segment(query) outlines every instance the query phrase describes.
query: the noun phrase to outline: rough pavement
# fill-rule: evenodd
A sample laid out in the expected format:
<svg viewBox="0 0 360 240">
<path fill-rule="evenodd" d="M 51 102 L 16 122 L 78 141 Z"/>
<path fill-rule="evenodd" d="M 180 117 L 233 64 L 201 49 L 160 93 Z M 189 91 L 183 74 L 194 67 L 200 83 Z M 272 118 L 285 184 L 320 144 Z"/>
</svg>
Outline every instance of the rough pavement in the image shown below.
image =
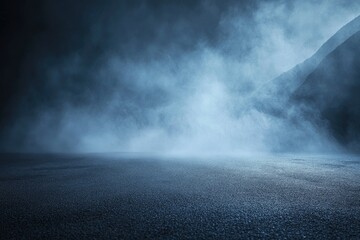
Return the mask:
<svg viewBox="0 0 360 240">
<path fill-rule="evenodd" d="M 172 239 L 176 238 L 189 239 L 257 239 L 261 238 L 294 239 L 360 239 L 360 158 L 355 156 L 293 156 L 289 155 L 261 157 L 167 157 L 125 154 L 0 154 L 0 239 L 96 239 L 100 238 L 119 239 Z"/>
</svg>

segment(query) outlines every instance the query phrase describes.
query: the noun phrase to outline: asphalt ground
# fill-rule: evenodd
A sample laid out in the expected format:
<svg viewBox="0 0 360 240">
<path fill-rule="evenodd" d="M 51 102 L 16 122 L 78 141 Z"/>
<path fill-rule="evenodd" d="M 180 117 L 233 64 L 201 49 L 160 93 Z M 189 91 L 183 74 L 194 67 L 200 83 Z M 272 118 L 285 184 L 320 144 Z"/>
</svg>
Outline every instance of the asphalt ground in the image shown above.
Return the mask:
<svg viewBox="0 0 360 240">
<path fill-rule="evenodd" d="M 115 154 L 0 154 L 0 239 L 7 239 L 260 239 L 360 239 L 360 157 L 344 155 L 330 156 L 302 156 L 298 155 L 254 156 L 163 156 L 152 154 L 137 154 L 117 153 Z"/>
</svg>

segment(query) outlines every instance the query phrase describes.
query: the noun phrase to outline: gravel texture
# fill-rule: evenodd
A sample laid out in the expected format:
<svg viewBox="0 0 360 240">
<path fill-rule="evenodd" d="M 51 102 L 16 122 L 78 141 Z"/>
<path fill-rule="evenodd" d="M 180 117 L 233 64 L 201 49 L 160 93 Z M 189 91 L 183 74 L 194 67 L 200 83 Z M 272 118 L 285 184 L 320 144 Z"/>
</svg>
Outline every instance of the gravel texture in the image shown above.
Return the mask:
<svg viewBox="0 0 360 240">
<path fill-rule="evenodd" d="M 122 154 L 0 154 L 0 239 L 7 239 L 170 239 L 352 239 L 360 239 L 360 158 L 355 156 L 299 156 L 283 155 L 279 156 L 239 157 L 230 156 L 186 157 Z"/>
</svg>

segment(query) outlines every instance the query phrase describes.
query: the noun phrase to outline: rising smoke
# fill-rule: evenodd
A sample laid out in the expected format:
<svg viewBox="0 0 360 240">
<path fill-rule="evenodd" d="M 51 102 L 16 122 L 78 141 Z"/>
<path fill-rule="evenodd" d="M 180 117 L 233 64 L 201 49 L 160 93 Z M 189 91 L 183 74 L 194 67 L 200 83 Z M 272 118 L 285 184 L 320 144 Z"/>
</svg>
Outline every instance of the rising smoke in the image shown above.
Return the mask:
<svg viewBox="0 0 360 240">
<path fill-rule="evenodd" d="M 32 38 L 18 78 L 24 83 L 15 100 L 10 103 L 13 113 L 2 129 L 1 148 L 8 151 L 147 151 L 170 152 L 261 152 L 284 151 L 335 151 L 339 149 L 325 128 L 317 128 L 292 109 L 287 113 L 300 121 L 291 121 L 286 117 L 275 116 L 252 108 L 257 89 L 309 57 L 340 28 L 360 13 L 360 4 L 355 1 L 295 1 L 237 1 L 220 4 L 214 1 L 200 1 L 192 4 L 154 1 L 144 1 L 131 4 L 110 2 L 101 7 L 99 3 L 72 5 L 66 0 L 61 6 L 44 3 L 41 21 L 49 21 L 47 30 Z M 61 12 L 73 8 L 71 13 Z"/>
</svg>

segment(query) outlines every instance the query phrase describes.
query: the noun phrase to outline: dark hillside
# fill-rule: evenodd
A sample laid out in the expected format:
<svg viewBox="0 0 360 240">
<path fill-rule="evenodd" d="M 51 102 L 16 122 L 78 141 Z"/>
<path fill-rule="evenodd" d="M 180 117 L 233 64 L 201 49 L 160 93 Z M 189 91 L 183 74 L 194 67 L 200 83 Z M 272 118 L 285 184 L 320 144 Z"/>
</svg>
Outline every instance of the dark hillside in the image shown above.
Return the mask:
<svg viewBox="0 0 360 240">
<path fill-rule="evenodd" d="M 358 32 L 342 44 L 327 56 L 319 65 L 306 79 L 302 85 L 297 89 L 292 98 L 293 101 L 300 104 L 305 112 L 310 116 L 318 115 L 327 123 L 330 131 L 338 141 L 353 148 L 357 147 L 352 145 L 360 139 L 360 32 Z"/>
</svg>

